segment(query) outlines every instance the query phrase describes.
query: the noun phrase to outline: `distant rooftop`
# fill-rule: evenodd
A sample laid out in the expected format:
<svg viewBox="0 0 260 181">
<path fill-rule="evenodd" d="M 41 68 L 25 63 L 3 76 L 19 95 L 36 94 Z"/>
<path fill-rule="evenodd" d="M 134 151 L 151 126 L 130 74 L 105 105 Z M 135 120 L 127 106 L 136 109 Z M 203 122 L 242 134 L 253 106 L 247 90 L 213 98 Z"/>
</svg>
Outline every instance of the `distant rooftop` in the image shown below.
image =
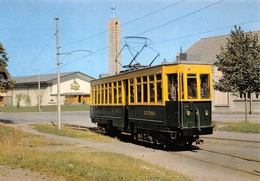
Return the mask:
<svg viewBox="0 0 260 181">
<path fill-rule="evenodd" d="M 15 83 L 33 83 L 38 82 L 39 75 L 33 75 L 29 76 L 23 76 L 17 77 L 13 77 L 11 78 L 17 82 Z M 54 74 L 40 74 L 40 82 L 44 82 L 45 83 L 55 81 L 57 78 L 57 73 L 52 73 Z M 68 72 L 64 73 L 60 73 L 60 78 L 61 78 L 74 74 L 80 74 L 85 76 L 88 77 L 89 81 L 94 79 L 94 78 L 80 72 Z"/>
<path fill-rule="evenodd" d="M 221 47 L 225 47 L 227 43 L 227 38 L 231 37 L 230 36 L 229 33 L 228 35 L 216 36 L 215 37 L 203 38 L 198 41 L 185 51 L 185 53 L 190 54 L 198 54 L 200 58 L 200 61 L 208 63 L 213 63 L 216 59 L 216 55 L 220 53 L 221 50 L 220 49 Z M 258 34 L 259 39 L 258 39 L 260 43 L 260 30 L 257 31 L 253 31 L 252 34 Z M 246 31 L 245 33 L 247 33 Z"/>
</svg>

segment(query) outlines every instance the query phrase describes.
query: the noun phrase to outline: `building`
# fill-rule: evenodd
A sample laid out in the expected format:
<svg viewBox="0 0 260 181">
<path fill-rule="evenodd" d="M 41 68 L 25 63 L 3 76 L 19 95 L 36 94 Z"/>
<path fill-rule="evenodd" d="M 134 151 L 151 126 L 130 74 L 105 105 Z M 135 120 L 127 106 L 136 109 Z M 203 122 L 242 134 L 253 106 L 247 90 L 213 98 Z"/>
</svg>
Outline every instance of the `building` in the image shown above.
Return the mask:
<svg viewBox="0 0 260 181">
<path fill-rule="evenodd" d="M 213 64 L 216 60 L 216 55 L 220 53 L 220 48 L 222 47 L 226 47 L 227 42 L 227 38 L 231 37 L 229 36 L 231 35 L 223 35 L 225 36 L 220 36 L 205 38 L 201 39 L 185 51 L 185 53 L 189 55 L 193 55 L 193 57 L 198 57 L 201 62 L 204 62 Z M 241 113 L 245 111 L 245 105 L 244 98 L 233 96 L 229 93 L 223 93 L 218 91 L 214 91 L 212 107 L 213 112 L 218 112 L 216 113 L 225 112 L 225 113 L 232 112 Z M 248 95 L 248 109 L 253 113 L 259 114 L 260 112 L 260 95 L 258 96 L 257 94 L 253 93 L 252 95 Z M 222 75 L 217 69 L 217 67 L 213 67 L 213 77 L 214 81 L 218 81 Z M 260 37 L 260 31 L 251 32 L 254 34 L 258 34 L 258 37 Z"/>
<path fill-rule="evenodd" d="M 39 101 L 40 96 L 41 104 L 39 105 L 50 105 L 57 104 L 57 74 L 46 74 L 42 75 L 24 76 L 11 78 L 16 81 L 15 85 L 14 90 L 9 90 L 7 93 L 1 94 L 0 100 L 0 104 L 8 106 L 17 106 L 19 103 L 19 106 L 37 106 Z M 70 72 L 66 73 L 60 73 L 60 85 L 61 105 L 66 104 L 79 103 L 77 104 L 90 103 L 90 81 L 94 79 L 94 78 L 80 72 Z M 19 102 L 19 96 L 21 100 Z"/>
</svg>

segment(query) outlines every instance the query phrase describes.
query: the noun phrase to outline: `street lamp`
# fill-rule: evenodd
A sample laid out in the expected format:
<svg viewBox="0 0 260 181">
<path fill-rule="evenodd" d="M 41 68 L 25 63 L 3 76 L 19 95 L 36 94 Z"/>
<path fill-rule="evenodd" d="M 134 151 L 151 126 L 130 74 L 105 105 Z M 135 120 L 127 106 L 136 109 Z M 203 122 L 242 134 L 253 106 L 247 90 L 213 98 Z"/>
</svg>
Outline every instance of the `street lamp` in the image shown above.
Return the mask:
<svg viewBox="0 0 260 181">
<path fill-rule="evenodd" d="M 61 113 L 60 96 L 60 55 L 62 54 L 66 54 L 66 56 L 65 58 L 75 52 L 83 52 L 81 51 L 91 53 L 93 52 L 86 50 L 75 50 L 70 52 L 64 53 L 60 53 L 59 38 L 58 22 L 59 18 L 54 18 L 56 21 L 56 46 L 57 50 L 56 48 L 57 58 L 57 106 L 58 122 L 58 129 L 61 129 Z"/>
<path fill-rule="evenodd" d="M 91 51 L 85 50 L 75 50 L 70 52 L 64 53 L 57 53 L 58 58 L 56 59 L 58 59 L 57 66 L 57 100 L 58 98 L 57 102 L 57 106 L 58 118 L 58 128 L 61 129 L 61 111 L 60 96 L 60 57 L 58 57 L 62 54 L 66 54 L 66 57 L 65 58 L 75 52 L 79 52 L 83 51 L 85 52 L 92 53 Z"/>
</svg>

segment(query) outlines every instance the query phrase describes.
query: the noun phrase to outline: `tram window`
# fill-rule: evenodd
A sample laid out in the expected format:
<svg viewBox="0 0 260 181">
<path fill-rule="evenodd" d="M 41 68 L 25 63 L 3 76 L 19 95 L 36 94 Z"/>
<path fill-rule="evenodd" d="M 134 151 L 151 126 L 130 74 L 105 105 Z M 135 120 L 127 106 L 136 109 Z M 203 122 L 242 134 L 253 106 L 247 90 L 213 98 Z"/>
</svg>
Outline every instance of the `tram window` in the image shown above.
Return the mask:
<svg viewBox="0 0 260 181">
<path fill-rule="evenodd" d="M 144 76 L 143 78 L 143 82 L 147 82 L 147 76 Z"/>
<path fill-rule="evenodd" d="M 130 103 L 134 103 L 134 86 L 133 88 L 134 83 L 134 79 L 132 78 L 130 79 L 129 80 L 129 97 L 130 95 L 129 100 Z"/>
<path fill-rule="evenodd" d="M 141 81 L 141 77 L 138 77 L 137 79 L 137 83 L 140 83 Z"/>
<path fill-rule="evenodd" d="M 143 98 L 144 100 L 142 101 L 147 102 L 148 100 L 147 95 L 148 97 L 147 92 L 147 83 L 144 83 L 143 86 Z"/>
<path fill-rule="evenodd" d="M 101 93 L 101 104 L 105 103 L 104 102 L 104 90 L 102 88 Z"/>
<path fill-rule="evenodd" d="M 118 99 L 119 102 L 117 103 L 122 103 L 122 91 L 120 86 L 118 89 L 119 101 Z"/>
<path fill-rule="evenodd" d="M 201 74 L 200 77 L 200 83 L 201 81 L 200 90 L 201 98 L 204 99 L 206 99 L 210 97 L 209 86 L 209 80 L 208 82 L 209 78 L 209 74 Z"/>
<path fill-rule="evenodd" d="M 122 83 L 120 80 L 118 83 L 118 103 L 122 103 Z"/>
<path fill-rule="evenodd" d="M 99 103 L 98 102 L 98 89 L 96 84 L 95 89 L 95 104 Z"/>
<path fill-rule="evenodd" d="M 132 78 L 129 80 L 131 85 L 132 84 L 134 83 L 134 79 Z"/>
<path fill-rule="evenodd" d="M 98 85 L 97 92 L 98 98 L 98 102 L 96 103 L 100 104 L 100 85 Z"/>
<path fill-rule="evenodd" d="M 150 102 L 154 102 L 154 87 L 153 83 L 150 83 Z"/>
<path fill-rule="evenodd" d="M 130 87 L 130 102 L 133 103 L 134 103 L 134 88 L 132 84 Z"/>
<path fill-rule="evenodd" d="M 168 99 L 173 101 L 177 101 L 178 99 L 178 87 L 177 78 L 177 74 L 169 74 L 168 77 Z"/>
<path fill-rule="evenodd" d="M 107 104 L 107 84 L 104 84 L 104 103 Z"/>
<path fill-rule="evenodd" d="M 141 89 L 141 85 L 137 85 L 137 102 L 141 102 L 141 91 L 142 93 Z"/>
<path fill-rule="evenodd" d="M 162 102 L 162 91 L 161 82 L 157 82 L 157 102 Z"/>
<path fill-rule="evenodd" d="M 187 82 L 188 80 L 188 97 L 189 99 L 193 99 L 197 98 L 197 83 L 196 78 L 188 78 Z"/>
<path fill-rule="evenodd" d="M 150 83 L 152 81 L 154 81 L 154 75 L 150 75 L 149 78 Z"/>
<path fill-rule="evenodd" d="M 113 84 L 109 83 L 108 91 L 109 97 L 109 102 L 111 105 L 112 101 L 112 85 Z"/>
<path fill-rule="evenodd" d="M 95 98 L 96 100 L 95 91 L 95 86 L 93 86 L 91 87 L 92 95 L 92 104 L 95 104 Z"/>
<path fill-rule="evenodd" d="M 156 77 L 157 82 L 159 80 L 161 80 L 161 74 L 157 74 Z"/>
<path fill-rule="evenodd" d="M 113 83 L 113 87 L 114 91 L 113 89 L 114 93 L 113 91 L 114 95 L 113 93 L 114 98 L 114 102 L 116 105 L 117 101 L 117 82 L 115 82 Z"/>
<path fill-rule="evenodd" d="M 143 76 L 142 79 L 143 77 L 143 102 L 146 102 L 147 104 L 148 100 L 148 89 L 147 80 L 147 76 Z"/>
</svg>

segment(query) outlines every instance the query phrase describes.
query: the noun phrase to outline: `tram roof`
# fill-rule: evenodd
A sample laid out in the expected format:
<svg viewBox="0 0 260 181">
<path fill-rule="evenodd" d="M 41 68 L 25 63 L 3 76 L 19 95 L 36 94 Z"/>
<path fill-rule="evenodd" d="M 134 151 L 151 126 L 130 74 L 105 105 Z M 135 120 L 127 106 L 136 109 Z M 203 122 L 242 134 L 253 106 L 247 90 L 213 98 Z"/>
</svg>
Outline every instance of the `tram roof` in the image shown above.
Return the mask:
<svg viewBox="0 0 260 181">
<path fill-rule="evenodd" d="M 174 66 L 181 65 L 213 65 L 210 63 L 198 61 L 190 61 L 184 60 L 186 61 L 176 61 L 168 63 L 164 63 L 152 66 L 143 66 L 139 68 L 133 69 L 122 71 L 118 74 L 109 75 L 104 77 L 102 77 L 98 79 L 93 80 L 90 82 L 94 82 L 102 79 L 107 79 L 116 77 L 121 76 L 122 76 L 133 73 L 133 72 L 137 72 L 150 69 L 166 66 L 171 66 L 176 65 Z"/>
</svg>

